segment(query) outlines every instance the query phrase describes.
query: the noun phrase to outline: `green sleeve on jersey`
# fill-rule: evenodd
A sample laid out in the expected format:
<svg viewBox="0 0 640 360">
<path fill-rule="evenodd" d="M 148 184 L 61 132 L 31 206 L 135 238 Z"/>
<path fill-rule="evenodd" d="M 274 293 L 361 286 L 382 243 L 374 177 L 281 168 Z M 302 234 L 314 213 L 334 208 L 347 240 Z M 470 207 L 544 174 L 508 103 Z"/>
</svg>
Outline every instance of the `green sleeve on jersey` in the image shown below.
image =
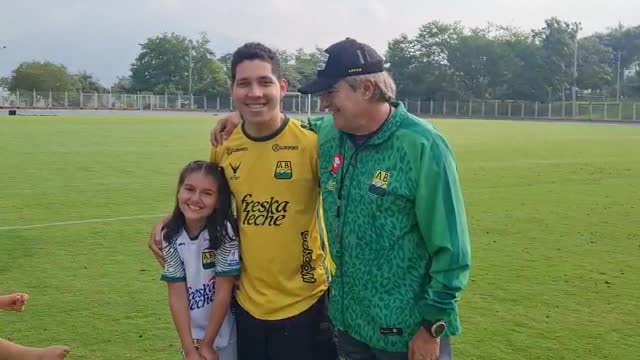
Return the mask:
<svg viewBox="0 0 640 360">
<path fill-rule="evenodd" d="M 239 269 L 232 271 L 228 271 L 217 273 L 216 274 L 217 277 L 235 277 L 240 275 L 240 269 Z"/>
<path fill-rule="evenodd" d="M 230 237 L 224 241 L 218 250 L 216 250 L 216 258 L 217 258 L 215 271 L 217 276 L 237 276 L 240 272 L 239 242 L 237 237 L 234 233 L 231 225 L 227 224 Z"/>
<path fill-rule="evenodd" d="M 170 244 L 164 243 L 163 249 L 163 253 L 165 260 L 165 267 L 161 277 L 161 280 L 168 282 L 186 282 L 186 277 L 185 268 L 179 253 L 176 247 L 176 240 Z"/>
</svg>

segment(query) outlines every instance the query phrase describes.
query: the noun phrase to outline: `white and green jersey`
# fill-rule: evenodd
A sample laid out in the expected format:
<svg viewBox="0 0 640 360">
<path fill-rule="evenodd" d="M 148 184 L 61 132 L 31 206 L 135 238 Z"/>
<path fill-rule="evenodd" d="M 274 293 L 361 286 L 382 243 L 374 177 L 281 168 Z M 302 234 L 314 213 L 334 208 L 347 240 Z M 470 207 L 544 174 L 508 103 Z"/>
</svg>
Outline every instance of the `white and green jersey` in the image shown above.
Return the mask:
<svg viewBox="0 0 640 360">
<path fill-rule="evenodd" d="M 194 239 L 183 229 L 171 244 L 164 243 L 163 249 L 166 263 L 161 279 L 167 282 L 186 282 L 188 293 L 191 331 L 193 339 L 202 339 L 205 335 L 210 316 L 215 293 L 215 285 L 216 277 L 234 277 L 240 275 L 239 243 L 237 237 L 233 231 L 231 225 L 228 224 L 228 231 L 233 237 L 224 241 L 218 250 L 209 249 L 209 236 L 208 231 L 204 230 Z M 216 348 L 223 348 L 230 342 L 235 342 L 236 334 L 234 315 L 229 311 L 220 329 L 214 344 Z"/>
</svg>

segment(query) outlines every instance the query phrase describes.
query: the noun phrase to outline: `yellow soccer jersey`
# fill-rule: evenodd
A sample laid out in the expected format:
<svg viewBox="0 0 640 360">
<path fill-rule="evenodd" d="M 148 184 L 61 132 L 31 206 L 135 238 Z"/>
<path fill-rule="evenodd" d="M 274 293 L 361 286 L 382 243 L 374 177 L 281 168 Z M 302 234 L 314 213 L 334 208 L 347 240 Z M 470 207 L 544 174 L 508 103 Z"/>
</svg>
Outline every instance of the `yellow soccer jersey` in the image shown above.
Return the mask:
<svg viewBox="0 0 640 360">
<path fill-rule="evenodd" d="M 247 135 L 242 127 L 237 128 L 223 145 L 212 149 L 211 160 L 222 165 L 234 196 L 239 226 L 242 267 L 237 294 L 237 299 L 241 306 L 256 318 L 266 320 L 279 320 L 299 314 L 313 305 L 327 289 L 329 280 L 327 239 L 323 221 L 318 168 L 318 140 L 316 134 L 306 129 L 296 120 L 286 118 L 279 130 L 269 137 L 253 138 Z"/>
</svg>

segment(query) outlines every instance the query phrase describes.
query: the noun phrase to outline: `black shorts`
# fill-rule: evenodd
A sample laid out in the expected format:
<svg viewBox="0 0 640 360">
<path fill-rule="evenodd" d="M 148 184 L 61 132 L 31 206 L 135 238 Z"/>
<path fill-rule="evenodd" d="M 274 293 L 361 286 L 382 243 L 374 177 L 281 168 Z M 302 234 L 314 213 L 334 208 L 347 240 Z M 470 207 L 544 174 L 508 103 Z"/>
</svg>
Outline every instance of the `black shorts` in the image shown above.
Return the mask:
<svg viewBox="0 0 640 360">
<path fill-rule="evenodd" d="M 328 320 L 327 303 L 326 296 L 323 295 L 319 300 L 308 309 L 301 313 L 292 317 L 280 320 L 262 320 L 254 317 L 238 305 L 236 314 L 237 330 L 238 360 L 337 360 L 337 353 L 333 337 L 333 328 Z"/>
</svg>

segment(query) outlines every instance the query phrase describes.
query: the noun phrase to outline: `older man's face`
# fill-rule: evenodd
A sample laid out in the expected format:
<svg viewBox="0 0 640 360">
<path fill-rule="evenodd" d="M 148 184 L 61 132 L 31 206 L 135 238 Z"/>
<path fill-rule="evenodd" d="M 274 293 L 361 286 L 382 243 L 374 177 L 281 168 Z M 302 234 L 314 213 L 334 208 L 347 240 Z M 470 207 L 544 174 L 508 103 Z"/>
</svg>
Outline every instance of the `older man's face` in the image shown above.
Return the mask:
<svg viewBox="0 0 640 360">
<path fill-rule="evenodd" d="M 321 94 L 321 104 L 322 108 L 332 112 L 334 117 L 334 123 L 336 128 L 349 133 L 356 134 L 360 133 L 359 129 L 363 125 L 359 122 L 362 121 L 362 114 L 368 105 L 367 101 L 362 93 L 362 89 L 353 90 L 345 81 L 339 81 L 333 88 Z"/>
</svg>

